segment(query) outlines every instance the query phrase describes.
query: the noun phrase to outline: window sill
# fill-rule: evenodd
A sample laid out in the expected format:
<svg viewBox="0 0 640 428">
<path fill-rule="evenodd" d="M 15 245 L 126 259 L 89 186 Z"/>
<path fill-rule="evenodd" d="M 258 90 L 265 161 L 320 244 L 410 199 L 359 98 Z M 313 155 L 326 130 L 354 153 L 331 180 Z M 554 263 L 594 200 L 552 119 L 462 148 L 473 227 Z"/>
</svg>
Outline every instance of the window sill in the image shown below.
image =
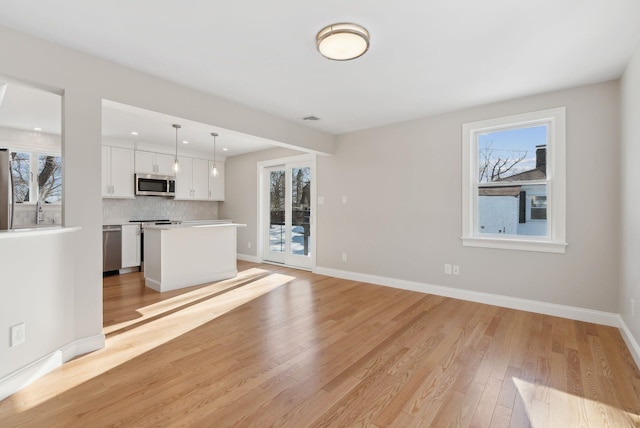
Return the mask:
<svg viewBox="0 0 640 428">
<path fill-rule="evenodd" d="M 567 243 L 544 240 L 522 239 L 518 237 L 502 237 L 498 238 L 486 237 L 462 237 L 463 246 L 498 249 L 524 251 L 555 253 L 565 254 Z"/>
</svg>

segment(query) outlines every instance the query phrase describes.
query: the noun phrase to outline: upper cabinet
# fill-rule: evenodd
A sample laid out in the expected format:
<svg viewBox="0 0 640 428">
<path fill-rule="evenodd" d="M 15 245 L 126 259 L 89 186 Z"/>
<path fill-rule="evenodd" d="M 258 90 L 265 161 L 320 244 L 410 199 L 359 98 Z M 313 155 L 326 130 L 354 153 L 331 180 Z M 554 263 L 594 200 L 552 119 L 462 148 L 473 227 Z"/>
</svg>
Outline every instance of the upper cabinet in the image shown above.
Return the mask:
<svg viewBox="0 0 640 428">
<path fill-rule="evenodd" d="M 225 163 L 217 161 L 216 163 L 216 167 L 218 171 L 218 176 L 214 177 L 209 174 L 209 200 L 214 201 L 225 201 Z M 213 167 L 213 162 L 209 160 L 209 172 Z"/>
<path fill-rule="evenodd" d="M 173 155 L 116 147 L 102 146 L 102 196 L 106 198 L 134 198 L 134 173 L 174 176 L 176 177 L 176 200 L 225 201 L 225 162 L 216 161 L 218 176 L 213 178 L 210 172 L 213 166 L 213 162 L 206 159 L 179 156 L 179 172 L 175 174 L 173 168 L 174 159 Z"/>
<path fill-rule="evenodd" d="M 174 157 L 168 154 L 158 153 L 136 150 L 135 153 L 135 172 L 140 173 L 160 175 L 174 175 L 173 166 Z"/>
<path fill-rule="evenodd" d="M 179 171 L 176 175 L 176 194 L 175 199 L 202 200 L 208 200 L 208 161 L 203 159 L 184 157 L 178 157 L 179 163 Z"/>
<path fill-rule="evenodd" d="M 134 150 L 116 147 L 102 146 L 102 196 L 106 198 L 134 198 Z"/>
</svg>

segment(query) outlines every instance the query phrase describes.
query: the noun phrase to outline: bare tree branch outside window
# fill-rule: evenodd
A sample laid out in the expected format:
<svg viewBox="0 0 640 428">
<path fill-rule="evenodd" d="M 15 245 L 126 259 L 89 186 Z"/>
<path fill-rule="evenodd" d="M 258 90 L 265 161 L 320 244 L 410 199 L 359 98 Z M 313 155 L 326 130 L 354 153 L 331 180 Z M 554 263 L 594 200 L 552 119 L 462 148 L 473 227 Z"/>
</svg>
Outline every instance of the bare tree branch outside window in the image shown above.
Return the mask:
<svg viewBox="0 0 640 428">
<path fill-rule="evenodd" d="M 479 182 L 491 182 L 498 181 L 516 173 L 521 172 L 515 167 L 527 158 L 528 150 L 515 150 L 493 149 L 493 141 L 489 141 L 487 144 L 480 147 L 478 159 L 479 163 Z"/>
</svg>

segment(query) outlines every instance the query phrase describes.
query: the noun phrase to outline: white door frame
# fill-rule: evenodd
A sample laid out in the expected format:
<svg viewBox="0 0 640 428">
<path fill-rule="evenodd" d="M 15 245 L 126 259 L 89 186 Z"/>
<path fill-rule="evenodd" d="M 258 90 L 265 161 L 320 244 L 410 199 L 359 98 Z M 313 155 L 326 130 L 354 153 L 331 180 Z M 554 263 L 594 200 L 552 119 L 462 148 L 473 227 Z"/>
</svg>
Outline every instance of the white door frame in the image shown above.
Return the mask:
<svg viewBox="0 0 640 428">
<path fill-rule="evenodd" d="M 310 252 L 311 265 L 310 270 L 315 270 L 316 264 L 316 248 L 317 244 L 316 225 L 316 213 L 317 165 L 315 154 L 300 155 L 262 161 L 257 163 L 258 198 L 257 209 L 258 228 L 257 239 L 257 256 L 259 264 L 264 262 L 264 251 L 266 231 L 268 227 L 268 219 L 264 208 L 268 203 L 269 194 L 265 191 L 266 187 L 264 180 L 264 172 L 265 168 L 295 163 L 309 163 L 311 166 L 311 176 L 310 203 L 311 207 L 310 228 L 311 241 L 309 250 Z"/>
</svg>

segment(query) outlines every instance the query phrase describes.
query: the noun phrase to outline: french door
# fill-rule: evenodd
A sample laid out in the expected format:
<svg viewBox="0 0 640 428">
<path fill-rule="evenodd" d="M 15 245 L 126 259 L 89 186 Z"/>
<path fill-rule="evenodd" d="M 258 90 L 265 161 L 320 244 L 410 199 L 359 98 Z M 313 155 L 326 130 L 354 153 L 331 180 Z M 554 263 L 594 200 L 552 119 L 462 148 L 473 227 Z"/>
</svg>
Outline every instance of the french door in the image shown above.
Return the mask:
<svg viewBox="0 0 640 428">
<path fill-rule="evenodd" d="M 296 160 L 279 165 L 265 166 L 262 170 L 262 240 L 263 246 L 262 257 L 264 261 L 279 263 L 294 267 L 309 269 L 313 268 L 312 248 L 314 248 L 313 223 L 313 166 L 311 161 L 304 161 Z"/>
</svg>

